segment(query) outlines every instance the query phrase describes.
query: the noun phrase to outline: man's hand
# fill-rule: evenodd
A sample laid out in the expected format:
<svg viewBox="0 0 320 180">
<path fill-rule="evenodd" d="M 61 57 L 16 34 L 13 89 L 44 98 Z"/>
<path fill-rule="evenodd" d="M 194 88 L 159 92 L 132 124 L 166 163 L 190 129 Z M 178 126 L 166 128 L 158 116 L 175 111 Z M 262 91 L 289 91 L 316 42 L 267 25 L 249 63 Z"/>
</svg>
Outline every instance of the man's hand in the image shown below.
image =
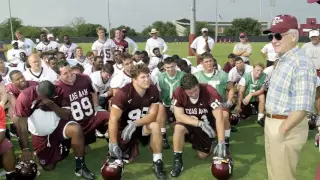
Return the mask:
<svg viewBox="0 0 320 180">
<path fill-rule="evenodd" d="M 242 110 L 240 106 L 241 105 L 237 105 L 235 108 L 235 112 L 238 113 L 238 114 L 242 112 Z"/>
<path fill-rule="evenodd" d="M 128 124 L 122 132 L 121 137 L 124 141 L 129 141 L 131 138 L 133 133 L 135 132 L 137 125 L 135 121 L 128 120 L 128 122 L 127 120 Z"/>
<path fill-rule="evenodd" d="M 208 40 L 208 36 L 205 36 L 204 38 L 207 43 Z"/>
<path fill-rule="evenodd" d="M 28 148 L 23 150 L 22 151 L 21 159 L 22 161 L 26 161 L 33 160 L 34 159 L 33 154 Z"/>
<path fill-rule="evenodd" d="M 243 103 L 244 105 L 248 105 L 252 97 L 252 95 L 250 92 L 245 98 L 244 100 L 243 98 Z"/>
<path fill-rule="evenodd" d="M 53 101 L 48 98 L 42 98 L 41 100 L 41 104 L 45 105 L 49 107 L 54 104 L 55 104 Z"/>
<path fill-rule="evenodd" d="M 228 101 L 223 103 L 222 102 L 222 107 L 227 108 L 227 109 L 231 107 L 232 107 L 233 104 L 232 101 Z"/>
<path fill-rule="evenodd" d="M 226 149 L 225 142 L 219 142 L 215 148 L 213 153 L 214 155 L 214 157 L 218 157 L 223 158 L 226 156 Z"/>
<path fill-rule="evenodd" d="M 203 121 L 199 121 L 199 126 L 209 137 L 210 138 L 212 139 L 216 137 L 216 135 L 214 131 L 210 125 L 210 124 Z"/>
<path fill-rule="evenodd" d="M 109 143 L 109 150 L 110 156 L 115 158 L 122 159 L 122 151 L 120 147 L 119 148 L 118 144 L 114 143 L 116 144 Z"/>
</svg>

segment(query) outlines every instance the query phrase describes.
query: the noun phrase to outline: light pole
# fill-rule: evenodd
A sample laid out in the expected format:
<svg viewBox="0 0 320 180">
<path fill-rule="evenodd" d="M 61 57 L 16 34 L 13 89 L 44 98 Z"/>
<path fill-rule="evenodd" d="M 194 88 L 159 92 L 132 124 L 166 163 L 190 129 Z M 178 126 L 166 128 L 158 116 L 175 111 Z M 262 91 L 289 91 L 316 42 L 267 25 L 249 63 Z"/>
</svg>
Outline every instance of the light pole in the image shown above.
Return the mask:
<svg viewBox="0 0 320 180">
<path fill-rule="evenodd" d="M 194 56 L 194 54 L 193 54 L 191 49 L 190 46 L 194 40 L 195 39 L 195 35 L 196 27 L 195 29 L 196 23 L 196 0 L 191 0 L 191 12 L 190 16 L 191 14 L 190 21 L 190 26 L 189 43 L 189 48 L 188 46 L 189 52 L 189 56 Z M 201 62 L 197 62 L 198 64 Z"/>
<path fill-rule="evenodd" d="M 12 20 L 11 11 L 11 7 L 10 0 L 8 0 L 9 13 L 10 19 L 9 17 L 11 31 L 11 35 L 12 41 L 14 39 L 13 35 L 13 31 Z"/>
<path fill-rule="evenodd" d="M 111 37 L 111 29 L 110 14 L 110 10 L 109 6 L 110 8 L 109 0 L 107 0 L 107 4 L 108 8 L 107 7 L 108 21 L 108 33 L 109 31 L 108 36 L 110 40 Z"/>
<path fill-rule="evenodd" d="M 218 31 L 218 21 L 219 17 L 218 6 L 218 1 L 220 0 L 216 0 L 216 15 L 215 30 L 215 40 L 217 43 Z"/>
</svg>

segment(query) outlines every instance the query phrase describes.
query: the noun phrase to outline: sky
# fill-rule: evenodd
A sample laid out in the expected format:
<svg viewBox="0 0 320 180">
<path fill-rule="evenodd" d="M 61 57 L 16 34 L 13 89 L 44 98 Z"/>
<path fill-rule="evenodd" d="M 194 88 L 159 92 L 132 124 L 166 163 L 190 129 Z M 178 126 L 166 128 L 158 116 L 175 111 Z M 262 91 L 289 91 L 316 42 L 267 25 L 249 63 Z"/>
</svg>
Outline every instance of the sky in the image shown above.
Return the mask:
<svg viewBox="0 0 320 180">
<path fill-rule="evenodd" d="M 82 17 L 89 23 L 99 24 L 108 27 L 107 0 L 16 0 L 10 0 L 11 6 L 12 16 L 17 17 L 23 20 L 24 25 L 45 26 L 43 27 L 54 26 L 63 26 L 71 23 L 74 18 L 78 17 Z M 155 21 L 171 21 L 185 18 L 190 19 L 191 15 L 191 6 L 192 0 L 109 0 L 110 8 L 110 14 L 111 28 L 121 25 L 127 25 L 139 31 L 150 25 Z M 307 17 L 317 17 L 320 24 L 320 4 L 308 4 L 306 0 L 261 0 L 262 4 L 261 17 L 260 14 L 260 0 L 219 0 L 218 8 L 219 14 L 222 18 L 221 21 L 232 21 L 234 18 L 249 17 L 255 18 L 262 21 L 266 21 L 270 22 L 272 15 L 285 14 L 295 15 L 300 23 L 304 23 Z M 196 0 L 196 19 L 199 21 L 215 21 L 216 7 L 216 0 Z M 0 11 L 0 22 L 9 17 L 8 0 L 1 0 Z M 276 7 L 270 8 L 270 1 L 276 1 Z"/>
</svg>

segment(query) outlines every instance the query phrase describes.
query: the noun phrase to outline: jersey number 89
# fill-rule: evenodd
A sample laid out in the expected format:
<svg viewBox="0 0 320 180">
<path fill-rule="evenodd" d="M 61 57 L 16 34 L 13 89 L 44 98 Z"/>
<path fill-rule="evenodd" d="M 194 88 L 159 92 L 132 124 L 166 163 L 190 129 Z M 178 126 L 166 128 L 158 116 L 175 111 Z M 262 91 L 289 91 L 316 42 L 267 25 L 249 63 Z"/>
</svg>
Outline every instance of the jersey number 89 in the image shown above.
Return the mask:
<svg viewBox="0 0 320 180">
<path fill-rule="evenodd" d="M 71 109 L 72 115 L 74 120 L 79 121 L 83 119 L 85 115 L 87 117 L 88 117 L 92 115 L 94 111 L 91 103 L 88 97 L 85 97 L 81 99 L 80 102 L 76 101 L 72 102 L 71 105 Z"/>
</svg>

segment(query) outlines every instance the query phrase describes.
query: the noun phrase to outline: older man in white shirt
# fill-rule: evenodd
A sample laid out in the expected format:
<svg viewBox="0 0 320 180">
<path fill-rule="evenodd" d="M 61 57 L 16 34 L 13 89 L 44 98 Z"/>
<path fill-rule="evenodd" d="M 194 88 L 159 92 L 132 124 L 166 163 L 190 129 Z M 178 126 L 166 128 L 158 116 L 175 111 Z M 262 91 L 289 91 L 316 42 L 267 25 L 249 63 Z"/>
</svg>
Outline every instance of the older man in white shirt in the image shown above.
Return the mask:
<svg viewBox="0 0 320 180">
<path fill-rule="evenodd" d="M 15 35 L 18 40 L 18 45 L 19 49 L 21 49 L 25 51 L 27 56 L 29 56 L 34 52 L 35 52 L 36 45 L 34 43 L 31 39 L 27 38 L 26 39 L 20 31 L 17 31 L 15 34 Z"/>
<path fill-rule="evenodd" d="M 156 29 L 152 29 L 150 33 L 152 37 L 147 40 L 145 50 L 146 51 L 147 51 L 150 57 L 154 56 L 156 55 L 152 52 L 154 48 L 158 47 L 161 51 L 163 55 L 164 54 L 167 52 L 168 48 L 167 44 L 165 42 L 162 38 L 158 37 L 158 31 Z"/>
<path fill-rule="evenodd" d="M 194 40 L 190 46 L 190 47 L 192 50 L 193 54 L 197 57 L 198 61 L 199 64 L 200 60 L 200 56 L 205 52 L 211 52 L 212 49 L 214 45 L 214 39 L 208 36 L 208 28 L 202 28 L 201 30 L 201 34 L 203 34 L 195 39 Z"/>
</svg>

